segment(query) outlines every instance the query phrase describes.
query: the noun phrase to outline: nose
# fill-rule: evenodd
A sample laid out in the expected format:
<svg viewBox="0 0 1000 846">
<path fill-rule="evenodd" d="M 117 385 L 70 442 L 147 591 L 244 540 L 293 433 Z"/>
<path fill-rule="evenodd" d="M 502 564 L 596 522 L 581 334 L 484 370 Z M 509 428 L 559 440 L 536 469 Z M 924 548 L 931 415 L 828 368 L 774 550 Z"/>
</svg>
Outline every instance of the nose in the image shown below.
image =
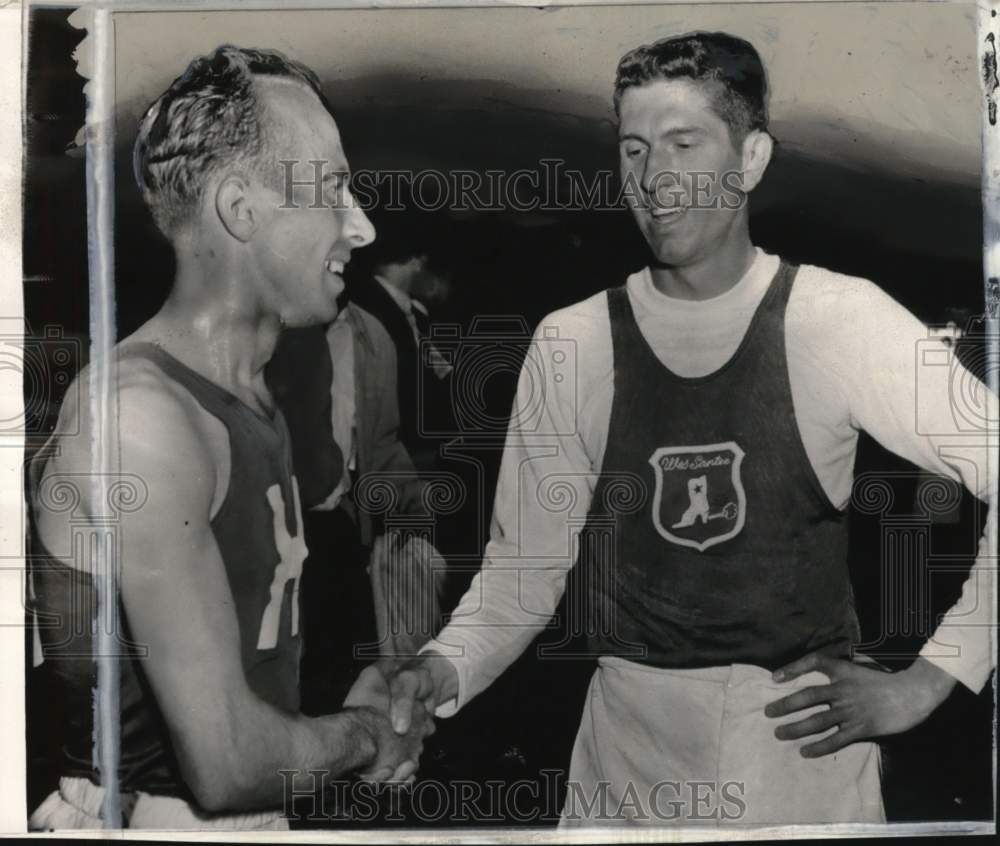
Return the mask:
<svg viewBox="0 0 1000 846">
<path fill-rule="evenodd" d="M 351 244 L 352 249 L 363 247 L 373 242 L 375 235 L 375 229 L 365 213 L 357 202 L 355 198 L 351 197 L 348 214 L 348 218 L 344 234 Z"/>
<path fill-rule="evenodd" d="M 679 183 L 680 175 L 673 167 L 672 157 L 660 150 L 653 148 L 647 156 L 640 182 L 643 191 L 650 197 L 656 197 L 658 192 L 666 190 Z"/>
</svg>

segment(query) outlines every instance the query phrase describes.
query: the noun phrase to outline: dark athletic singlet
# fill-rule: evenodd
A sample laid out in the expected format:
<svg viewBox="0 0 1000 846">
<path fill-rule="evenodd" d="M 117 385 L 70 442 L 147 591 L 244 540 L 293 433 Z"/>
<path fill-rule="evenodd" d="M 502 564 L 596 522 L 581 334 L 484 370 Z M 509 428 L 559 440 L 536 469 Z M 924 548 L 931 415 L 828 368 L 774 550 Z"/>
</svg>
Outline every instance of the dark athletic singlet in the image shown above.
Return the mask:
<svg viewBox="0 0 1000 846">
<path fill-rule="evenodd" d="M 271 420 L 260 415 L 230 393 L 194 371 L 155 345 L 131 342 L 118 350 L 118 359 L 141 358 L 149 360 L 188 391 L 205 410 L 222 422 L 228 433 L 231 459 L 229 484 L 223 503 L 210 523 L 234 598 L 240 633 L 242 663 L 250 688 L 269 704 L 292 713 L 299 709 L 298 669 L 301 648 L 298 585 L 306 550 L 301 531 L 301 516 L 286 426 L 279 410 Z M 81 620 L 81 609 L 97 609 L 91 575 L 52 558 L 33 533 L 31 572 L 34 602 L 47 663 L 59 694 L 65 697 L 68 722 L 63 728 L 63 775 L 86 777 L 99 784 L 93 761 L 93 693 L 96 683 L 90 626 Z M 143 670 L 143 659 L 133 654 L 119 658 L 121 726 L 119 779 L 121 792 L 139 791 L 190 798 L 179 776 L 166 727 Z M 124 641 L 131 642 L 127 616 L 119 603 L 119 618 L 124 624 Z M 125 538 L 122 547 L 123 566 L 128 566 L 129 548 Z"/>
<path fill-rule="evenodd" d="M 614 393 L 605 458 L 581 541 L 581 572 L 591 618 L 588 633 L 592 654 L 611 654 L 660 667 L 689 668 L 745 663 L 772 669 L 817 649 L 845 656 L 859 635 L 847 565 L 846 517 L 830 503 L 809 462 L 795 419 L 785 351 L 785 310 L 798 268 L 782 263 L 733 357 L 721 369 L 701 378 L 680 378 L 661 363 L 640 332 L 624 286 L 607 291 L 614 354 Z"/>
</svg>

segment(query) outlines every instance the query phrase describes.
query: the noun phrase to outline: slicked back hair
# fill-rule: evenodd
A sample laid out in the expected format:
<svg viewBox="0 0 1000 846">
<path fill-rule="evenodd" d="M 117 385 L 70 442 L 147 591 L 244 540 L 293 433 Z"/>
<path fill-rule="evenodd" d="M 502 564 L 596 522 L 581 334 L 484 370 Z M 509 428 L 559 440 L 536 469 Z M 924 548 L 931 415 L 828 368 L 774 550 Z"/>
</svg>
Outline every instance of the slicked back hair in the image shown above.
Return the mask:
<svg viewBox="0 0 1000 846">
<path fill-rule="evenodd" d="M 263 103 L 258 78 L 285 78 L 312 90 L 326 109 L 330 110 L 314 71 L 274 50 L 242 48 L 224 44 L 208 55 L 194 59 L 168 89 L 155 100 L 142 117 L 133 152 L 133 168 L 136 182 L 160 230 L 168 237 L 195 216 L 210 177 L 221 168 L 236 166 L 248 176 L 254 175 L 270 186 L 280 187 L 277 146 L 280 129 Z"/>
</svg>

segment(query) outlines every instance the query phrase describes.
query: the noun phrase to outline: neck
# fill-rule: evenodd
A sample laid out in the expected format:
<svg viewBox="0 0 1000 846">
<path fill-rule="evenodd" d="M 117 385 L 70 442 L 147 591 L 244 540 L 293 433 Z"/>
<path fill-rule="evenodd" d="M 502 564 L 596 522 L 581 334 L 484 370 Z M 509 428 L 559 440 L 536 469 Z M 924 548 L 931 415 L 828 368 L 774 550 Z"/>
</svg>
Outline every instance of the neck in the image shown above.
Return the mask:
<svg viewBox="0 0 1000 846">
<path fill-rule="evenodd" d="M 199 260 L 197 256 L 179 257 L 177 273 L 171 293 L 158 313 L 135 334 L 136 339 L 155 341 L 178 359 L 219 385 L 244 398 L 267 396 L 263 384 L 263 369 L 273 355 L 281 330 L 280 320 L 276 314 L 265 313 L 248 301 L 246 280 L 242 273 Z"/>
<path fill-rule="evenodd" d="M 745 274 L 752 264 L 756 253 L 755 247 L 750 240 L 748 232 L 745 227 L 738 237 L 730 237 L 723 246 L 685 266 L 651 265 L 652 284 L 663 294 L 676 299 L 693 300 L 706 300 L 721 295 L 735 286 Z"/>
</svg>

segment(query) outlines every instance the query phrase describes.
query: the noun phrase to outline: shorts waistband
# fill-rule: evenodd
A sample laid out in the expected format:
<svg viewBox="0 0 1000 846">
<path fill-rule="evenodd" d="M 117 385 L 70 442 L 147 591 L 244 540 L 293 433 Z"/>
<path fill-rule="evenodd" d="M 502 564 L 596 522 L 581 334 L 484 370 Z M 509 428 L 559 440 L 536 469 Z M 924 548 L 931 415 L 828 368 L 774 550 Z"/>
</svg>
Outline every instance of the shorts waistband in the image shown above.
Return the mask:
<svg viewBox="0 0 1000 846">
<path fill-rule="evenodd" d="M 771 687 L 776 687 L 780 684 L 772 680 L 772 672 L 761 666 L 746 664 L 735 664 L 710 667 L 688 668 L 665 668 L 642 664 L 614 656 L 601 656 L 598 660 L 599 668 L 627 675 L 645 676 L 646 680 L 661 679 L 665 682 L 672 680 L 691 681 L 698 681 L 723 685 L 731 685 L 747 683 Z M 818 677 L 827 678 L 820 673 L 808 673 L 798 678 L 781 684 L 785 688 L 816 684 Z"/>
<path fill-rule="evenodd" d="M 165 830 L 286 830 L 287 822 L 279 811 L 264 811 L 240 813 L 206 814 L 179 797 L 153 795 L 140 791 L 132 793 L 122 793 L 122 827 L 131 828 Z M 77 827 L 103 828 L 102 808 L 108 790 L 82 777 L 65 776 L 60 778 L 58 791 L 46 802 L 50 803 L 57 798 L 77 812 Z M 39 828 L 46 828 L 45 820 L 39 819 Z M 86 825 L 81 824 L 80 817 L 86 818 Z"/>
</svg>

